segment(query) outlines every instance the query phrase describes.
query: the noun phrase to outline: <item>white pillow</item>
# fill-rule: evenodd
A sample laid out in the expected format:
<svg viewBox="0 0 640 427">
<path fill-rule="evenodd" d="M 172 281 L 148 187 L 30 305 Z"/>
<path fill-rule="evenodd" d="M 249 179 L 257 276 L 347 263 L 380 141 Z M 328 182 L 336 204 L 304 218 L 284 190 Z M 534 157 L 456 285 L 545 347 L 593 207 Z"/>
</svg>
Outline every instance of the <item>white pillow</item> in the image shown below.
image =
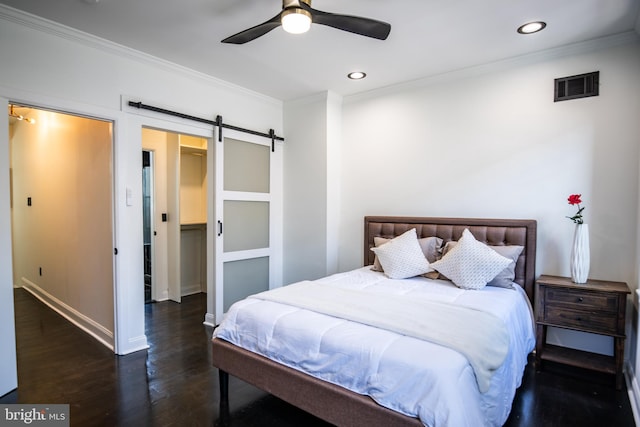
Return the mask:
<svg viewBox="0 0 640 427">
<path fill-rule="evenodd" d="M 515 270 L 518 259 L 524 248 L 523 246 L 513 245 L 506 245 L 502 246 L 488 246 L 488 247 L 505 257 L 512 260 L 512 262 L 494 278 L 486 284 L 488 286 L 500 287 L 513 289 L 513 285 L 515 278 Z M 448 241 L 443 249 L 443 254 L 445 255 L 459 242 L 455 241 Z M 443 275 L 434 278 L 447 279 Z"/>
<path fill-rule="evenodd" d="M 432 270 L 431 269 L 428 261 L 423 253 L 417 238 L 417 234 L 415 228 L 410 230 L 380 246 L 371 249 L 378 257 L 385 274 L 392 279 L 402 279 L 417 276 Z"/>
<path fill-rule="evenodd" d="M 436 261 L 442 248 L 441 248 L 443 240 L 441 238 L 435 237 L 418 238 L 418 242 L 424 255 L 430 263 Z M 386 243 L 391 239 L 379 237 L 374 237 L 374 246 L 377 247 L 381 246 Z M 372 269 L 374 271 L 384 272 L 377 256 L 376 255 Z"/>
<path fill-rule="evenodd" d="M 439 260 L 432 264 L 431 267 L 446 276 L 455 284 L 459 287 L 465 289 L 480 289 L 486 286 L 486 284 L 492 280 L 513 261 L 501 255 L 483 243 L 477 241 L 469 230 L 465 229 L 462 236 L 456 245 Z"/>
</svg>

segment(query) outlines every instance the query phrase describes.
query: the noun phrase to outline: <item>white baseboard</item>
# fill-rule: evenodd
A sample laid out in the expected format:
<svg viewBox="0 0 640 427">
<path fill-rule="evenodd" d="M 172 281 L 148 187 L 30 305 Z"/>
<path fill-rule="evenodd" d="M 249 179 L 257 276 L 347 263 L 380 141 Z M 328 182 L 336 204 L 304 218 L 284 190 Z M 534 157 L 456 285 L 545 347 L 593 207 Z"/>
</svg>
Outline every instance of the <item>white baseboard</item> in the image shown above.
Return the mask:
<svg viewBox="0 0 640 427">
<path fill-rule="evenodd" d="M 202 293 L 202 286 L 199 284 L 193 284 L 193 285 L 182 287 L 181 292 L 181 296 L 186 296 L 195 294 Z"/>
<path fill-rule="evenodd" d="M 148 349 L 150 347 L 147 341 L 146 335 L 142 335 L 142 336 L 130 338 L 126 344 L 126 349 L 118 348 L 116 353 L 119 355 L 124 355 L 133 353 L 139 351 Z"/>
<path fill-rule="evenodd" d="M 214 314 L 210 313 L 206 313 L 205 316 L 203 324 L 207 326 L 215 327 L 216 326 Z"/>
<path fill-rule="evenodd" d="M 47 292 L 31 281 L 23 277 L 22 280 L 23 283 L 22 288 L 30 293 L 59 314 L 104 345 L 112 351 L 114 351 L 114 339 L 113 332 L 73 308 Z"/>
<path fill-rule="evenodd" d="M 627 360 L 624 372 L 630 404 L 633 413 L 634 419 L 636 425 L 640 426 L 640 388 L 636 376 L 631 374 L 634 372 Z"/>
<path fill-rule="evenodd" d="M 169 300 L 168 291 L 168 290 L 163 290 L 165 291 L 159 292 L 159 295 L 153 300 L 157 302 Z"/>
</svg>

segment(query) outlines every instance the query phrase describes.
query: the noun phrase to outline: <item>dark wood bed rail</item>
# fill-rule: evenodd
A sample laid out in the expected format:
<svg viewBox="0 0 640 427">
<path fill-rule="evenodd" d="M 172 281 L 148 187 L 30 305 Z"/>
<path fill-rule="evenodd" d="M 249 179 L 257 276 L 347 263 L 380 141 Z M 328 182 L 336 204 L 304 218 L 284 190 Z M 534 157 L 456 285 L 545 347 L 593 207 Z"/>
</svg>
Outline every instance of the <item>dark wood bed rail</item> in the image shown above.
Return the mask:
<svg viewBox="0 0 640 427">
<path fill-rule="evenodd" d="M 369 427 L 374 426 L 397 427 L 425 427 L 417 418 L 410 417 L 381 406 L 369 397 L 357 394 L 339 386 L 320 380 L 222 340 L 213 340 L 212 365 L 219 367 L 220 389 L 221 396 L 220 409 L 222 424 L 229 419 L 228 382 L 229 373 L 238 378 L 336 426 L 347 427 Z"/>
</svg>

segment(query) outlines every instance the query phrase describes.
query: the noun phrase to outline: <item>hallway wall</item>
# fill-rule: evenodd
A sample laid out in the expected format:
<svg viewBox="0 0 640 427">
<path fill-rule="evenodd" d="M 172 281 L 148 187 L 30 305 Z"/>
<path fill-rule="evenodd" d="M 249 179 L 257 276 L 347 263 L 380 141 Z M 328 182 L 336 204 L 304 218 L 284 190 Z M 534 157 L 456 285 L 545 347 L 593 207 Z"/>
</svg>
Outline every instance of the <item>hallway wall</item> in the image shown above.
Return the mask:
<svg viewBox="0 0 640 427">
<path fill-rule="evenodd" d="M 11 151 L 12 188 L 13 256 L 14 286 L 24 286 L 72 317 L 76 316 L 107 344 L 113 346 L 114 317 L 113 286 L 112 123 L 41 110 L 31 110 L 28 116 L 36 118 L 36 125 L 17 120 L 12 126 Z"/>
</svg>

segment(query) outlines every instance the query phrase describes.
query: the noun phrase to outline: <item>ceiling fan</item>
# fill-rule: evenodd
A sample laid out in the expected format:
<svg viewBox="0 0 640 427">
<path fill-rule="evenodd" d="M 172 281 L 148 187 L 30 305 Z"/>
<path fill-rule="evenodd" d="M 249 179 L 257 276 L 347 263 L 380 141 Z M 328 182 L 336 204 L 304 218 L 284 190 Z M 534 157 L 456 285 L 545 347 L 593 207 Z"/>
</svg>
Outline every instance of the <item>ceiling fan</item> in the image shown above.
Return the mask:
<svg viewBox="0 0 640 427">
<path fill-rule="evenodd" d="M 282 0 L 283 8 L 281 12 L 269 20 L 224 39 L 221 43 L 243 44 L 262 36 L 280 25 L 288 32 L 295 33 L 302 33 L 307 31 L 312 23 L 319 24 L 377 39 L 385 40 L 389 34 L 391 27 L 389 23 L 363 17 L 328 13 L 311 8 L 311 0 Z"/>
</svg>

